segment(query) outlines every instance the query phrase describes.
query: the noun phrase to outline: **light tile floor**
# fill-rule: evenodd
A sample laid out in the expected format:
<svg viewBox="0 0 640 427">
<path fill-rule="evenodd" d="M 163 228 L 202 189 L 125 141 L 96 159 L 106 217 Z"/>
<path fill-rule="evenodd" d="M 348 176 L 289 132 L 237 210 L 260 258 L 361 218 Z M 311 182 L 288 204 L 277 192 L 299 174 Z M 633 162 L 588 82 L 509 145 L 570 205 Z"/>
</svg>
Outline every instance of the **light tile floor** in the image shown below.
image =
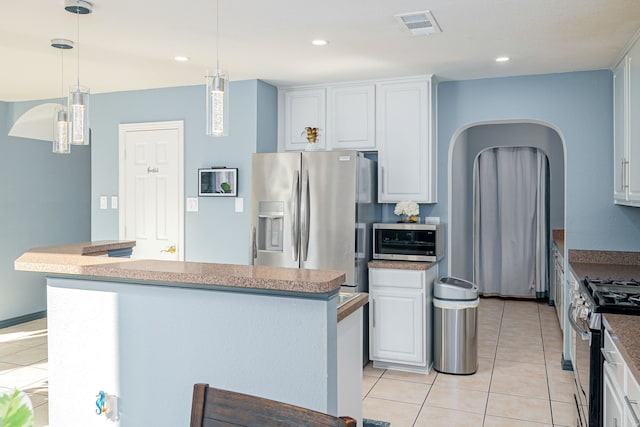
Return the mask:
<svg viewBox="0 0 640 427">
<path fill-rule="evenodd" d="M 555 308 L 544 303 L 482 298 L 478 313 L 479 335 L 479 369 L 476 374 L 468 376 L 447 375 L 433 371 L 429 374 L 414 374 L 373 368 L 370 364 L 365 367 L 363 379 L 363 413 L 365 418 L 389 421 L 392 427 L 417 427 L 428 426 L 503 427 L 575 426 L 576 415 L 573 402 L 574 382 L 573 373 L 561 370 L 562 336 Z"/>
<path fill-rule="evenodd" d="M 0 392 L 7 391 L 17 388 L 28 394 L 34 408 L 34 427 L 43 427 L 48 425 L 48 357 L 47 342 L 48 332 L 46 319 L 41 319 L 6 328 L 0 330 Z"/>
<path fill-rule="evenodd" d="M 575 414 L 573 404 L 573 373 L 561 370 L 562 338 L 554 308 L 542 303 L 493 299 L 482 299 L 479 309 L 479 371 L 470 377 L 440 374 L 433 371 L 427 375 L 413 374 L 395 371 L 376 369 L 369 365 L 365 368 L 363 380 L 363 411 L 366 418 L 389 421 L 393 427 L 414 426 L 527 427 L 552 426 L 575 426 Z M 47 324 L 45 318 L 0 330 L 0 391 L 18 388 L 26 392 L 32 400 L 35 414 L 35 427 L 48 426 L 48 393 Z"/>
</svg>

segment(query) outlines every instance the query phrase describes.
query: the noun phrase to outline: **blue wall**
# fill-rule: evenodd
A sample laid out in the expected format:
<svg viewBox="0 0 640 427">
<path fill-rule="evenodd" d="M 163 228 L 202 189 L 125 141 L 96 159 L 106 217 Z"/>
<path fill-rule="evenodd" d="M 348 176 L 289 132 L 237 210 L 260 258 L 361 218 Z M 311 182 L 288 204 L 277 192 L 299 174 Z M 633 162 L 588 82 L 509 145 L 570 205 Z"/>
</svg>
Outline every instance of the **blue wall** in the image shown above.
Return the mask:
<svg viewBox="0 0 640 427">
<path fill-rule="evenodd" d="M 448 217 L 448 201 L 449 149 L 456 132 L 472 123 L 501 120 L 537 120 L 548 124 L 557 129 L 565 144 L 566 164 L 565 244 L 568 249 L 591 249 L 640 251 L 640 209 L 615 205 L 613 201 L 612 74 L 609 70 L 440 83 L 438 90 L 438 203 L 434 205 L 422 205 L 421 215 L 440 216 L 444 223 Z M 444 274 L 448 271 L 448 260 L 444 259 L 439 273 Z"/>
<path fill-rule="evenodd" d="M 19 272 L 14 271 L 14 260 L 29 248 L 85 241 L 90 240 L 90 163 L 91 147 L 73 147 L 70 155 L 53 154 L 51 144 L 43 141 L 6 136 L 15 119 L 28 109 L 41 102 L 5 103 L 0 102 L 0 178 L 2 193 L 0 200 L 0 307 L 0 322 L 46 310 L 45 280 L 42 274 Z"/>
<path fill-rule="evenodd" d="M 118 124 L 126 123 L 183 120 L 185 132 L 184 145 L 185 197 L 197 197 L 197 170 L 202 167 L 219 166 L 235 167 L 239 168 L 238 183 L 238 197 L 244 198 L 244 213 L 234 213 L 235 198 L 199 198 L 199 212 L 185 212 L 185 260 L 192 261 L 227 263 L 247 263 L 249 255 L 251 153 L 259 151 L 276 151 L 277 119 L 277 89 L 258 80 L 231 82 L 230 93 L 230 127 L 229 136 L 221 138 L 205 137 L 205 93 L 204 86 L 196 86 L 101 94 L 92 96 L 92 186 L 91 209 L 92 217 L 91 232 L 92 240 L 118 239 L 118 211 L 114 209 L 99 210 L 99 196 L 104 195 L 118 195 Z"/>
</svg>

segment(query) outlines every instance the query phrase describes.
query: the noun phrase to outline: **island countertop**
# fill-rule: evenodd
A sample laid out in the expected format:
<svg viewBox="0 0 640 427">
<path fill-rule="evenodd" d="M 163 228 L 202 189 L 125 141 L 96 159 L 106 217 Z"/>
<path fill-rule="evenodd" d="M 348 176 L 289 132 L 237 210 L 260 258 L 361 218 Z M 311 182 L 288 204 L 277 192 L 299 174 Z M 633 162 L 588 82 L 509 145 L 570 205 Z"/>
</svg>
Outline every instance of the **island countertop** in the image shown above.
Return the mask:
<svg viewBox="0 0 640 427">
<path fill-rule="evenodd" d="M 175 261 L 116 258 L 93 256 L 105 254 L 110 250 L 134 247 L 135 242 L 127 241 L 99 241 L 66 245 L 30 249 L 17 259 L 14 264 L 15 270 L 47 273 L 54 275 L 88 277 L 99 277 L 109 280 L 130 281 L 169 286 L 201 288 L 238 288 L 308 294 L 325 294 L 337 292 L 345 280 L 345 274 L 339 271 L 224 264 Z"/>
</svg>

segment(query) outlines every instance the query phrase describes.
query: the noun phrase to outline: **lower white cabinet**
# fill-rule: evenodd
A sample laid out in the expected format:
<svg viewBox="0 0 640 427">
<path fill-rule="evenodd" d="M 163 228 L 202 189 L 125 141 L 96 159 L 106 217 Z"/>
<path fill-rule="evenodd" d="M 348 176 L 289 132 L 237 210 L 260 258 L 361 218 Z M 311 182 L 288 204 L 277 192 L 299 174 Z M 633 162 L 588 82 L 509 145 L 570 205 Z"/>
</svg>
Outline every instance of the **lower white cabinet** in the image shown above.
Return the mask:
<svg viewBox="0 0 640 427">
<path fill-rule="evenodd" d="M 337 329 L 338 343 L 337 341 L 338 357 L 337 363 L 338 373 L 338 410 L 337 414 L 340 416 L 349 416 L 357 420 L 358 425 L 362 425 L 362 364 L 363 319 L 363 308 L 359 308 L 355 312 L 338 322 Z"/>
<path fill-rule="evenodd" d="M 604 333 L 604 344 L 602 352 L 604 358 L 603 369 L 603 427 L 640 427 L 640 387 L 616 345 L 617 338 L 606 329 Z"/>
<path fill-rule="evenodd" d="M 604 371 L 603 394 L 603 425 L 613 427 L 623 427 L 623 409 L 620 397 L 624 395 L 622 388 L 622 386 L 618 385 L 614 377 L 610 372 L 606 363 L 605 362 Z"/>
<path fill-rule="evenodd" d="M 554 243 L 552 247 L 553 269 L 553 295 L 555 306 L 561 329 L 564 331 L 564 315 L 565 311 L 564 296 L 565 281 L 564 264 L 564 258 L 558 247 Z"/>
<path fill-rule="evenodd" d="M 428 372 L 432 364 L 432 289 L 437 271 L 436 266 L 426 270 L 416 270 L 377 268 L 369 268 L 370 314 L 370 357 L 375 367 L 416 372 Z"/>
</svg>

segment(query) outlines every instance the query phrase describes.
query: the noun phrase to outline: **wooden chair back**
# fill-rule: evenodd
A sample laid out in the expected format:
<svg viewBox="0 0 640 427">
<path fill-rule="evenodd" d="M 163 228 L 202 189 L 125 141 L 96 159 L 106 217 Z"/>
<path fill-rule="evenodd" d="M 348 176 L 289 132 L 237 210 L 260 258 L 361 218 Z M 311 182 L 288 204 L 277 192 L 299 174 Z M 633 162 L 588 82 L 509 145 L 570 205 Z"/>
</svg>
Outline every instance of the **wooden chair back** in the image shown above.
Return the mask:
<svg viewBox="0 0 640 427">
<path fill-rule="evenodd" d="M 194 384 L 190 427 L 222 427 L 226 426 L 265 427 L 322 427 L 326 426 L 339 427 L 356 427 L 356 420 L 349 417 L 336 417 L 307 409 L 263 398 L 214 388 L 206 384 Z"/>
</svg>

